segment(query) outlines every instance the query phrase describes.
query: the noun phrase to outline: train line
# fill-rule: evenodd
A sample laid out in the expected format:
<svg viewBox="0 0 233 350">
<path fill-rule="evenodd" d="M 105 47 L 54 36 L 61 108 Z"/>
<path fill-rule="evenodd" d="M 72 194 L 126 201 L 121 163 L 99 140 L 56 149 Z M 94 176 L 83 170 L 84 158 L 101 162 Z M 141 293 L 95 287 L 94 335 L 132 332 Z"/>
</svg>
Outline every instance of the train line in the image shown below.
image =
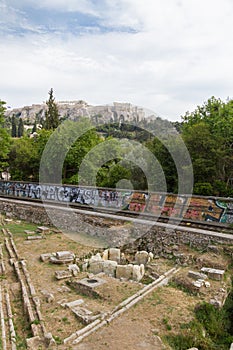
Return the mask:
<svg viewBox="0 0 233 350">
<path fill-rule="evenodd" d="M 19 203 L 25 205 L 43 207 L 47 210 L 57 208 L 67 211 L 71 210 L 79 214 L 101 217 L 114 220 L 127 221 L 140 224 L 160 227 L 167 229 L 173 229 L 206 235 L 220 237 L 227 239 L 233 240 L 233 226 L 229 224 L 225 224 L 216 222 L 204 222 L 162 216 L 158 217 L 147 213 L 129 212 L 122 210 L 113 209 L 113 208 L 100 207 L 96 208 L 92 206 L 75 203 L 48 201 L 44 201 L 20 197 L 18 198 L 0 197 L 0 201 Z"/>
</svg>

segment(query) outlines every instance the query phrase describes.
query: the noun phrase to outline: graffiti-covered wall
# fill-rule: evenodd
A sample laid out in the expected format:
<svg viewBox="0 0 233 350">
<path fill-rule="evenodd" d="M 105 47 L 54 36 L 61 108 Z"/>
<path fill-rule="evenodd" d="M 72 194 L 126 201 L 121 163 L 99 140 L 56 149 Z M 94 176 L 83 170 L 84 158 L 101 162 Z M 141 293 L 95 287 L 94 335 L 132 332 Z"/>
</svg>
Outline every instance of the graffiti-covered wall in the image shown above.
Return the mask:
<svg viewBox="0 0 233 350">
<path fill-rule="evenodd" d="M 128 190 L 120 190 L 102 189 L 87 187 L 49 184 L 43 185 L 36 183 L 15 182 L 11 181 L 0 181 L 0 196 L 18 197 L 61 202 L 76 203 L 97 207 L 114 208 L 118 210 L 126 210 L 134 212 L 152 214 L 156 216 L 161 216 L 183 218 L 200 221 L 213 221 L 223 223 L 233 223 L 233 200 L 229 199 L 206 197 L 190 196 L 158 193 L 154 193 L 140 192 Z"/>
</svg>

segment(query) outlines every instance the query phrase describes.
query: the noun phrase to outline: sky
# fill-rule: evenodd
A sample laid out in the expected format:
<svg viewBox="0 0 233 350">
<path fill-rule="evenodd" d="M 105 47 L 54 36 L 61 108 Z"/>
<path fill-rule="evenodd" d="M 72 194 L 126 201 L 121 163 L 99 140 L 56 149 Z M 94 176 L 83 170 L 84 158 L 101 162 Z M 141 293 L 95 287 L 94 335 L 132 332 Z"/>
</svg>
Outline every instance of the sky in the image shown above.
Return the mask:
<svg viewBox="0 0 233 350">
<path fill-rule="evenodd" d="M 211 95 L 225 100 L 233 97 L 233 25 L 232 20 L 233 0 L 50 0 L 0 0 L 0 99 L 6 102 L 11 108 L 40 103 L 48 99 L 48 91 L 53 88 L 56 101 L 67 100 L 83 100 L 92 105 L 101 105 L 116 102 L 128 102 L 151 110 L 159 116 L 172 121 L 178 120 L 187 111 L 193 111 L 197 105 L 202 105 Z"/>
</svg>

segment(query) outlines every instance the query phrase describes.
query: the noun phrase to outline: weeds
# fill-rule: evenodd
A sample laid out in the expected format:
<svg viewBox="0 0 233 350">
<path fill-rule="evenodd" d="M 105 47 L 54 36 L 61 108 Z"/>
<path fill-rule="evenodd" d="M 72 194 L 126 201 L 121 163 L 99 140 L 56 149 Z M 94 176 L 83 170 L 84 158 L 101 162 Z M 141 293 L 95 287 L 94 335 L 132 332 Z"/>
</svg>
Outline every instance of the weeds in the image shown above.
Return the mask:
<svg viewBox="0 0 233 350">
<path fill-rule="evenodd" d="M 165 338 L 169 345 L 175 350 L 186 350 L 187 348 L 196 347 L 200 350 L 228 350 L 233 340 L 233 334 L 232 325 L 233 321 L 232 316 L 229 321 L 229 315 L 232 315 L 233 306 L 233 293 L 231 293 L 230 298 L 231 299 L 222 309 L 218 309 L 211 305 L 205 302 L 197 306 L 194 311 L 195 316 L 194 320 L 186 324 L 182 324 L 180 327 L 182 334 L 175 334 L 167 335 Z M 168 325 L 167 318 L 163 320 L 164 325 Z"/>
</svg>

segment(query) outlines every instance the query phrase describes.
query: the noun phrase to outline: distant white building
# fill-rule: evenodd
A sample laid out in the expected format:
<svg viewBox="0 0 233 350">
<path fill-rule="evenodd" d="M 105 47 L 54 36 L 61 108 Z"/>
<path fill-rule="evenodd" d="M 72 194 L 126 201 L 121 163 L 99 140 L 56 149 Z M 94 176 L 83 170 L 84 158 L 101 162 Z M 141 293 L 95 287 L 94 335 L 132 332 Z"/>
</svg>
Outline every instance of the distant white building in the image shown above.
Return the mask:
<svg viewBox="0 0 233 350">
<path fill-rule="evenodd" d="M 1 173 L 1 178 L 6 181 L 10 180 L 11 176 L 9 172 L 6 170 Z"/>
</svg>

